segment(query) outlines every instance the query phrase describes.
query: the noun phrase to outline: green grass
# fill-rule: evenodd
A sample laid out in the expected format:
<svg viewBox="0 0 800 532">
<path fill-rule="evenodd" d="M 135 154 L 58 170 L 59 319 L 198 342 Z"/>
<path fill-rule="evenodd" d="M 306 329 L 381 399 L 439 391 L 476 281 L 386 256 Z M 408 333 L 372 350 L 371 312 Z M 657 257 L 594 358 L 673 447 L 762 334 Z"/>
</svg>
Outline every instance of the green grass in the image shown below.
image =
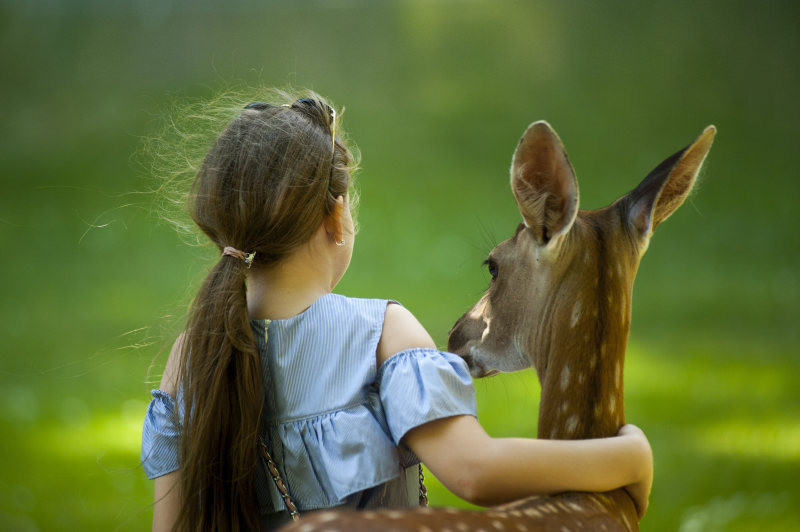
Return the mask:
<svg viewBox="0 0 800 532">
<path fill-rule="evenodd" d="M 720 129 L 698 192 L 655 234 L 637 279 L 626 371 L 627 418 L 646 430 L 656 457 L 655 487 L 643 531 L 793 530 L 800 521 L 800 391 L 800 328 L 800 241 L 795 152 L 800 125 L 797 8 L 792 3 L 676 2 L 655 6 L 631 2 L 400 1 L 396 2 L 229 2 L 224 9 L 210 4 L 76 1 L 47 4 L 0 2 L 0 41 L 3 45 L 0 115 L 0 242 L 3 248 L 0 318 L 0 530 L 142 530 L 149 525 L 152 486 L 139 467 L 138 450 L 143 411 L 194 287 L 210 258 L 208 250 L 185 247 L 171 229 L 151 214 L 154 199 L 141 193 L 152 186 L 140 137 L 158 134 L 170 101 L 210 96 L 229 83 L 310 86 L 346 106 L 345 125 L 362 151 L 360 231 L 352 265 L 338 290 L 349 295 L 397 298 L 414 312 L 443 346 L 450 326 L 480 295 L 489 280 L 480 265 L 489 248 L 512 233 L 519 219 L 507 185 L 509 158 L 523 129 L 534 120 L 547 119 L 561 135 L 577 173 L 583 207 L 601 207 L 635 186 L 659 161 L 690 142 L 710 122 Z M 477 382 L 480 419 L 493 436 L 535 436 L 539 389 L 534 374 L 527 372 Z M 462 504 L 429 477 L 433 504 Z"/>
</svg>

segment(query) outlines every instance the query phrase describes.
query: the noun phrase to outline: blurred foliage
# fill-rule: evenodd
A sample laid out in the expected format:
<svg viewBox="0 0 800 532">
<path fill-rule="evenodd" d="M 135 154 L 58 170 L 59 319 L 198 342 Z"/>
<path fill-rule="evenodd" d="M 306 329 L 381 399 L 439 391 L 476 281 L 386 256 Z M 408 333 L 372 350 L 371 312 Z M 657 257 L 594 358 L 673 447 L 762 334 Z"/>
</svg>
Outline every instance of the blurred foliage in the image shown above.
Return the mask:
<svg viewBox="0 0 800 532">
<path fill-rule="evenodd" d="M 210 98 L 225 87 L 290 85 L 315 89 L 345 108 L 345 126 L 362 151 L 360 231 L 352 266 L 338 290 L 349 295 L 396 298 L 412 309 L 442 345 L 455 319 L 479 297 L 489 280 L 479 265 L 490 248 L 512 232 L 519 219 L 506 181 L 510 155 L 528 123 L 544 117 L 559 131 L 579 177 L 583 207 L 601 207 L 632 188 L 661 160 L 690 142 L 710 122 L 720 129 L 698 193 L 657 232 L 638 275 L 626 380 L 628 419 L 646 430 L 656 455 L 656 486 L 642 530 L 792 530 L 800 520 L 800 393 L 796 384 L 800 362 L 798 265 L 800 256 L 796 143 L 800 135 L 797 3 L 679 0 L 666 3 L 549 1 L 318 1 L 0 0 L 0 90 L 0 238 L 3 248 L 0 318 L 0 530 L 140 530 L 149 526 L 152 488 L 138 465 L 139 431 L 150 387 L 158 382 L 166 351 L 182 323 L 185 307 L 212 254 L 205 248 L 188 248 L 153 212 L 156 199 L 145 192 L 155 186 L 143 139 L 158 134 L 175 101 Z M 533 374 L 529 372 L 477 382 L 481 420 L 493 435 L 535 435 L 539 387 Z M 431 480 L 433 502 L 463 505 Z"/>
</svg>

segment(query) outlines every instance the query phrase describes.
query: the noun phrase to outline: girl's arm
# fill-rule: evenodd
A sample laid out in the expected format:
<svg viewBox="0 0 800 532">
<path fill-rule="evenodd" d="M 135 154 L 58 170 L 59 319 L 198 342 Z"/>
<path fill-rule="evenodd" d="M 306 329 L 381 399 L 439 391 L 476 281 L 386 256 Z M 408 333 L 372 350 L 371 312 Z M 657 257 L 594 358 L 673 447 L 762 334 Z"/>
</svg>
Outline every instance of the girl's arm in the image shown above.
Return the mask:
<svg viewBox="0 0 800 532">
<path fill-rule="evenodd" d="M 648 442 L 642 431 L 631 425 L 625 425 L 617 437 L 586 440 L 545 440 L 521 438 L 491 438 L 473 416 L 460 415 L 433 421 L 411 429 L 403 439 L 426 465 L 452 492 L 470 502 L 483 506 L 507 502 L 535 494 L 551 494 L 566 491 L 589 491 L 600 492 L 626 487 L 635 500 L 641 517 L 646 510 L 652 479 L 652 453 Z M 392 304 L 387 307 L 382 336 L 378 348 L 378 362 L 382 363 L 393 354 L 412 347 L 435 347 L 434 341 L 412 314 L 401 306 Z"/>
<path fill-rule="evenodd" d="M 181 502 L 180 492 L 178 484 L 178 470 L 154 479 L 154 495 L 153 518 L 153 532 L 170 532 L 177 518 Z"/>
<path fill-rule="evenodd" d="M 508 502 L 536 494 L 550 494 L 567 491 L 581 491 L 600 492 L 626 487 L 634 497 L 641 518 L 646 510 L 652 478 L 652 459 L 649 445 L 641 432 L 629 425 L 624 429 L 632 433 L 616 437 L 585 440 L 546 440 L 519 438 L 491 438 L 474 417 L 462 415 L 436 420 L 410 430 L 403 439 L 441 482 L 457 495 L 472 503 L 484 506 Z"/>
</svg>

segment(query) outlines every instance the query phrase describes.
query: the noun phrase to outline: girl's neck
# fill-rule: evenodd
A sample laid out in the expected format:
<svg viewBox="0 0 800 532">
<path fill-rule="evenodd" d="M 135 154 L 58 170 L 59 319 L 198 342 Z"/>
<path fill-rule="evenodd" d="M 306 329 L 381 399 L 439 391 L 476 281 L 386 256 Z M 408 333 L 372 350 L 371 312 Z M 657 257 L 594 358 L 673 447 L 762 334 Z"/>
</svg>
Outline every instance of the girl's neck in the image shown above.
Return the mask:
<svg viewBox="0 0 800 532">
<path fill-rule="evenodd" d="M 249 319 L 284 319 L 300 314 L 322 296 L 331 292 L 341 276 L 336 258 L 332 253 L 331 246 L 327 245 L 327 235 L 318 233 L 306 244 L 297 249 L 278 263 L 269 267 L 255 268 L 248 272 L 247 285 L 247 297 Z"/>
<path fill-rule="evenodd" d="M 320 285 L 310 283 L 304 286 L 291 283 L 274 282 L 269 275 L 251 274 L 248 278 L 247 298 L 249 318 L 258 320 L 263 319 L 285 319 L 300 314 L 314 303 L 317 299 L 330 292 Z"/>
</svg>

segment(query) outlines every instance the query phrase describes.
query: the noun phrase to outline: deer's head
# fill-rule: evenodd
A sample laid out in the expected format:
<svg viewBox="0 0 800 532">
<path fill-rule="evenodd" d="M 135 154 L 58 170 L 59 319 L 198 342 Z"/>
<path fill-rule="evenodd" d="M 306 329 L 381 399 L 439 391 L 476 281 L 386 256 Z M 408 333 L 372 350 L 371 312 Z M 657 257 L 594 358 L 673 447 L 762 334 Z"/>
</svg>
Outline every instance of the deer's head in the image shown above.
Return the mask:
<svg viewBox="0 0 800 532">
<path fill-rule="evenodd" d="M 717 130 L 712 126 L 707 127 L 695 142 L 663 161 L 632 191 L 604 209 L 579 211 L 577 179 L 560 139 L 548 123 L 541 121 L 531 125 L 523 135 L 514 154 L 511 169 L 511 188 L 523 220 L 512 237 L 496 246 L 486 261 L 492 280 L 488 290 L 475 306 L 461 317 L 450 332 L 448 349 L 466 358 L 473 376 L 477 377 L 535 366 L 544 390 L 565 388 L 576 380 L 589 380 L 588 373 L 603 365 L 621 387 L 621 360 L 629 329 L 632 286 L 639 262 L 656 227 L 681 205 L 690 192 Z"/>
</svg>

